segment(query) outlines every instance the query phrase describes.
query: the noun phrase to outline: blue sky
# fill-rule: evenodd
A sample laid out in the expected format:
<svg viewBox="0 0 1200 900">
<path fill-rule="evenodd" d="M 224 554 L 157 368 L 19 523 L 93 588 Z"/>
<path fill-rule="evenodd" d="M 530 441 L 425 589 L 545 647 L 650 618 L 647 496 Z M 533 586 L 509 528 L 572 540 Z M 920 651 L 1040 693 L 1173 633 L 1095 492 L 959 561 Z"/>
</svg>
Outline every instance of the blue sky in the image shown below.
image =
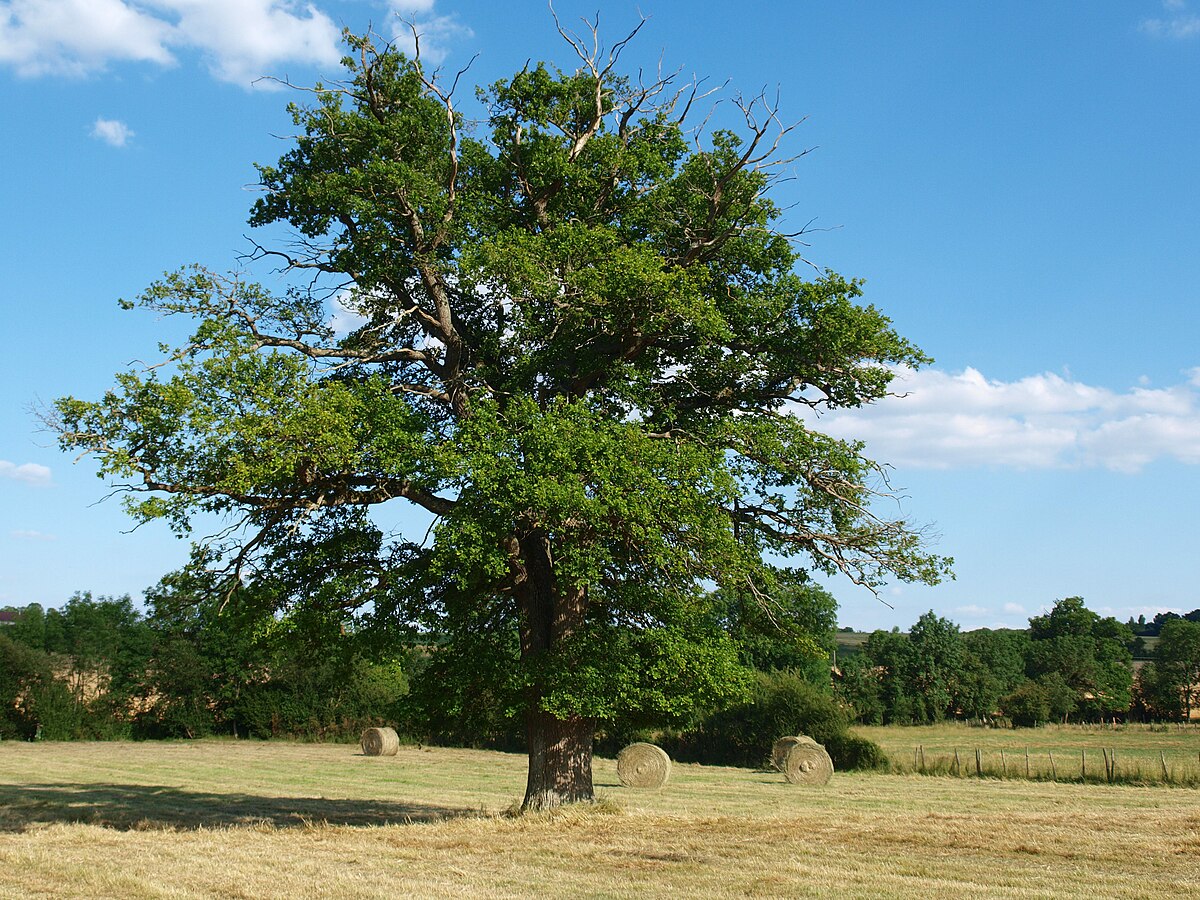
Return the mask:
<svg viewBox="0 0 1200 900">
<path fill-rule="evenodd" d="M 1120 617 L 1200 607 L 1200 345 L 1200 0 L 1093 0 L 1089 2 L 811 2 L 727 4 L 641 0 L 649 21 L 625 57 L 632 66 L 680 68 L 747 95 L 778 92 L 796 151 L 812 148 L 777 191 L 791 227 L 814 221 L 807 256 L 817 265 L 867 279 L 866 295 L 937 361 L 930 369 L 901 376 L 906 396 L 854 414 L 826 415 L 818 425 L 840 436 L 865 438 L 874 457 L 890 463 L 905 514 L 928 525 L 939 551 L 956 557 L 957 580 L 935 588 L 891 586 L 878 599 L 845 583 L 831 582 L 845 624 L 861 628 L 908 626 L 929 608 L 967 627 L 1023 624 L 1060 597 L 1082 595 L 1091 609 Z M 465 81 L 484 83 L 511 73 L 531 58 L 573 63 L 543 3 L 429 0 L 290 3 L 283 0 L 0 0 L 0 81 L 5 139 L 0 142 L 0 309 L 0 604 L 60 605 L 76 590 L 135 596 L 185 559 L 186 549 L 159 525 L 133 531 L 90 464 L 61 455 L 29 409 L 64 394 L 96 398 L 133 359 L 150 360 L 167 324 L 117 307 L 165 270 L 193 261 L 232 269 L 245 249 L 256 162 L 271 163 L 287 149 L 289 93 L 262 75 L 304 83 L 336 75 L 340 27 L 392 33 L 398 12 L 418 22 L 428 54 L 453 73 L 478 54 Z M 613 43 L 638 22 L 635 3 L 561 2 L 555 8 L 568 26 L 600 9 L 602 37 Z"/>
</svg>

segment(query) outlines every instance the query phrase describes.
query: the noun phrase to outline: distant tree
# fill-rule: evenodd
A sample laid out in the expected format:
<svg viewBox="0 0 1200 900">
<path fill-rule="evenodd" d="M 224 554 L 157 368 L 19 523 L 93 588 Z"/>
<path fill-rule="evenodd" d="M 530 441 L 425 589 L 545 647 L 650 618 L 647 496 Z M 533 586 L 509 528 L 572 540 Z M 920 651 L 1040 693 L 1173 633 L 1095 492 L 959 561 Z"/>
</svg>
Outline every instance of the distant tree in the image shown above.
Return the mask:
<svg viewBox="0 0 1200 900">
<path fill-rule="evenodd" d="M 915 720 L 922 723 L 939 721 L 954 713 L 952 706 L 956 682 L 963 665 L 963 649 L 958 626 L 946 618 L 939 617 L 931 610 L 921 615 L 910 631 L 902 668 L 913 703 Z"/>
<path fill-rule="evenodd" d="M 13 609 L 17 614 L 16 621 L 6 631 L 7 636 L 14 641 L 36 650 L 46 650 L 46 623 L 45 612 L 41 604 L 33 603 L 21 609 Z"/>
<path fill-rule="evenodd" d="M 961 639 L 964 649 L 978 658 L 981 664 L 998 682 L 1002 693 L 1007 693 L 1015 689 L 1026 677 L 1026 663 L 1030 648 L 1030 639 L 1028 631 L 1012 629 L 978 629 L 961 634 Z"/>
<path fill-rule="evenodd" d="M 117 598 L 93 595 L 85 591 L 76 593 L 62 607 L 48 611 L 45 617 L 45 645 L 59 660 L 58 673 L 70 688 L 77 718 L 85 732 L 98 736 L 115 735 L 128 721 L 131 711 L 131 699 L 139 693 L 153 645 L 153 634 L 128 595 Z"/>
<path fill-rule="evenodd" d="M 855 653 L 840 660 L 840 677 L 834 681 L 835 695 L 841 703 L 853 710 L 854 718 L 860 723 L 869 725 L 882 724 L 885 718 L 885 710 L 881 695 L 881 676 L 875 665 L 865 653 Z"/>
<path fill-rule="evenodd" d="M 1128 648 L 1133 638 L 1132 631 L 1111 617 L 1103 618 L 1085 607 L 1082 597 L 1070 597 L 1057 602 L 1050 612 L 1030 619 L 1030 650 L 1027 673 L 1034 680 L 1055 676 L 1061 677 L 1074 694 L 1074 705 L 1083 716 L 1093 717 L 1127 711 L 1132 700 L 1132 656 Z"/>
<path fill-rule="evenodd" d="M 956 678 L 954 704 L 963 715 L 971 718 L 988 719 L 1002 709 L 1001 698 L 1012 693 L 1026 680 L 1026 660 L 1030 643 L 1027 632 L 1008 629 L 995 630 L 979 629 L 960 634 L 963 651 L 960 668 Z"/>
<path fill-rule="evenodd" d="M 877 630 L 871 633 L 862 648 L 862 655 L 878 673 L 878 700 L 882 710 L 882 717 L 885 724 L 912 724 L 918 716 L 916 701 L 911 692 L 911 685 L 908 676 L 910 670 L 908 660 L 909 653 L 908 636 L 897 629 L 890 631 Z"/>
<path fill-rule="evenodd" d="M 1170 672 L 1161 671 L 1153 660 L 1143 664 L 1136 672 L 1133 688 L 1133 709 L 1145 721 L 1177 721 L 1183 719 L 1184 713 L 1182 693 Z"/>
<path fill-rule="evenodd" d="M 1200 704 L 1200 623 L 1182 617 L 1164 622 L 1155 651 L 1154 661 L 1159 680 L 1160 697 L 1164 694 L 1173 692 L 1178 696 L 1180 717 L 1190 719 L 1193 710 Z"/>
<path fill-rule="evenodd" d="M 858 407 L 886 396 L 895 370 L 928 361 L 874 308 L 859 303 L 861 285 L 829 272 L 805 282 L 801 257 L 767 194 L 782 169 L 777 149 L 787 133 L 773 106 L 745 102 L 743 133 L 696 131 L 688 119 L 697 91 L 619 74 L 622 40 L 607 54 L 568 36 L 575 72 L 536 63 L 480 92 L 481 114 L 469 120 L 455 106 L 453 85 L 437 80 L 420 61 L 350 36 L 345 79 L 307 92 L 311 106 L 292 106 L 298 137 L 276 166 L 263 166 L 251 224 L 291 226 L 296 241 L 260 253 L 290 270 L 299 286 L 280 297 L 238 278 L 192 269 L 168 276 L 140 298 L 154 314 L 194 317 L 197 330 L 156 367 L 123 373 L 100 401 L 59 400 L 56 423 L 64 449 L 96 453 L 103 474 L 130 488 L 129 509 L 138 521 L 165 518 L 184 534 L 196 512 L 228 515 L 239 525 L 197 549 L 198 562 L 226 567 L 230 587 L 272 576 L 299 608 L 330 592 L 349 607 L 395 611 L 399 622 L 420 621 L 441 637 L 437 653 L 456 654 L 460 644 L 504 655 L 477 668 L 506 673 L 500 691 L 520 693 L 529 755 L 526 809 L 592 799 L 591 754 L 596 724 L 611 717 L 702 707 L 742 684 L 735 643 L 712 627 L 711 584 L 771 609 L 783 559 L 875 586 L 890 578 L 937 583 L 949 562 L 924 551 L 918 529 L 880 515 L 884 472 L 853 443 L 822 435 L 791 410 Z M 369 513 L 392 502 L 413 504 L 436 519 L 431 542 L 389 539 Z M 337 293 L 365 322 L 348 337 L 331 331 L 326 300 Z M 474 629 L 485 623 L 500 638 L 485 646 Z"/>
<path fill-rule="evenodd" d="M 956 711 L 966 718 L 985 720 L 995 715 L 999 710 L 1000 697 L 1005 693 L 1004 684 L 978 654 L 964 646 L 958 671 L 954 679 L 952 703 Z"/>
<path fill-rule="evenodd" d="M 77 738 L 87 734 L 86 712 L 77 702 L 67 684 L 55 676 L 56 662 L 50 655 L 0 634 L 0 717 L 0 737 L 7 738 L 62 740 Z"/>
<path fill-rule="evenodd" d="M 52 663 L 46 655 L 22 642 L 11 640 L 6 630 L 0 633 L 0 739 L 30 739 L 36 731 L 37 722 L 30 709 L 30 697 L 39 682 L 49 681 L 52 677 Z"/>
<path fill-rule="evenodd" d="M 1070 684 L 1066 680 L 1061 674 L 1052 672 L 1041 675 L 1036 682 L 1045 692 L 1050 716 L 1056 720 L 1065 722 L 1079 709 L 1081 699 L 1078 690 Z"/>
<path fill-rule="evenodd" d="M 171 572 L 146 592 L 147 620 L 156 638 L 146 673 L 142 691 L 146 704 L 142 727 L 153 733 L 191 737 L 215 732 L 239 735 L 237 712 L 239 701 L 248 686 L 268 680 L 270 653 L 263 636 L 274 623 L 273 606 L 253 591 L 245 592 L 240 603 L 222 606 L 218 591 L 213 590 L 212 575 L 187 569 Z"/>
</svg>

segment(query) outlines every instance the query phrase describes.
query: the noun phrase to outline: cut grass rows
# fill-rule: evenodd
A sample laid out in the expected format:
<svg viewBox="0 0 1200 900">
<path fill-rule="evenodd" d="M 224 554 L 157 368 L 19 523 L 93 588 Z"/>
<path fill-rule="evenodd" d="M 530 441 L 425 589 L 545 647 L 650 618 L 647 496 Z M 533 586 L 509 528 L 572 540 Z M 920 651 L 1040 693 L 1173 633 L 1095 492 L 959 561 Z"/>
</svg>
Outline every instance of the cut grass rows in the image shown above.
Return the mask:
<svg viewBox="0 0 1200 900">
<path fill-rule="evenodd" d="M 508 754 L 404 747 L 395 758 L 367 758 L 345 746 L 203 742 L 192 744 L 0 744 L 0 896 L 95 897 L 582 897 L 669 896 L 922 897 L 1176 897 L 1200 894 L 1200 803 L 1195 790 L 838 773 L 825 789 L 791 786 L 775 773 L 676 764 L 665 790 L 644 792 L 620 788 L 612 760 L 597 760 L 595 776 L 605 803 L 549 816 L 513 818 L 501 814 L 520 795 L 525 758 Z"/>
</svg>

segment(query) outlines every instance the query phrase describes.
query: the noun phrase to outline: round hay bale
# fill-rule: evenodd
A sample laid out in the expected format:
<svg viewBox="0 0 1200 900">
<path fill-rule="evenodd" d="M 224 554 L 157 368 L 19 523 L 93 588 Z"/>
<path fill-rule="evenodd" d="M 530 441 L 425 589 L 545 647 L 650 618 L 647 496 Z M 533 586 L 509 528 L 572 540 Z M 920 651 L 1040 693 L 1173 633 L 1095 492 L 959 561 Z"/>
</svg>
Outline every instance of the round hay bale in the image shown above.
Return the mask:
<svg viewBox="0 0 1200 900">
<path fill-rule="evenodd" d="M 396 756 L 399 746 L 399 739 L 395 730 L 389 726 L 381 728 L 370 728 L 363 732 L 361 739 L 361 746 L 365 756 Z"/>
<path fill-rule="evenodd" d="M 666 784 L 670 774 L 671 762 L 667 753 L 659 747 L 651 743 L 638 742 L 625 747 L 617 756 L 617 772 L 621 784 L 627 787 L 657 789 Z"/>
<path fill-rule="evenodd" d="M 785 777 L 790 783 L 818 786 L 827 785 L 833 773 L 833 762 L 824 747 L 814 742 L 810 743 L 800 742 L 791 747 L 786 756 L 782 770 Z"/>
<path fill-rule="evenodd" d="M 773 767 L 782 772 L 788 752 L 799 743 L 818 744 L 812 737 L 801 735 L 796 736 L 786 736 L 779 739 L 773 745 L 771 758 Z"/>
</svg>

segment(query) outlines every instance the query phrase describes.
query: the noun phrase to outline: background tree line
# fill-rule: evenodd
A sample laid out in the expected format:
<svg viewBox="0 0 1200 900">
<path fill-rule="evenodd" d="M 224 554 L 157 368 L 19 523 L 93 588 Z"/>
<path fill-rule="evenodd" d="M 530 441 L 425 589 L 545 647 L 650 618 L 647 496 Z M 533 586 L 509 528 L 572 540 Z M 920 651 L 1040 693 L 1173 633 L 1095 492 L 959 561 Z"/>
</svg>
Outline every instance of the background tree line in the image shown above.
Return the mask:
<svg viewBox="0 0 1200 900">
<path fill-rule="evenodd" d="M 60 609 L 24 606 L 0 632 L 0 737 L 25 739 L 186 738 L 212 736 L 353 740 L 368 726 L 391 723 L 416 741 L 523 750 L 519 687 L 484 666 L 464 666 L 462 653 L 442 653 L 438 634 L 414 629 L 401 640 L 356 626 L 334 606 L 279 614 L 267 589 L 223 610 L 201 580 L 185 571 L 170 574 L 146 594 L 143 612 L 129 599 L 76 594 Z M 1032 725 L 1053 721 L 1106 719 L 1113 716 L 1163 720 L 1187 719 L 1200 696 L 1200 615 L 1162 617 L 1152 658 L 1135 673 L 1131 648 L 1138 646 L 1132 627 L 1087 610 L 1081 598 L 1067 598 L 1023 629 L 965 631 L 930 611 L 907 632 L 875 630 L 855 654 L 835 654 L 836 600 L 821 587 L 801 581 L 789 586 L 774 619 L 735 593 L 714 593 L 712 626 L 728 632 L 738 648 L 742 683 L 733 699 L 698 712 L 612 716 L 598 735 L 601 751 L 614 752 L 630 740 L 652 736 L 680 760 L 756 766 L 779 735 L 802 730 L 827 744 L 841 768 L 883 764 L 878 748 L 848 732 L 851 723 L 920 724 L 955 718 Z"/>
<path fill-rule="evenodd" d="M 1169 721 L 1189 718 L 1200 691 L 1200 610 L 1181 616 L 1162 613 L 1142 635 L 1111 617 L 1102 617 L 1086 608 L 1082 597 L 1060 599 L 1048 613 L 1029 619 L 1029 629 L 982 629 L 962 633 L 956 624 L 929 611 L 908 632 L 876 630 L 855 653 L 841 656 L 834 678 L 836 694 L 858 722 L 866 724 L 927 724 L 949 719 L 1004 721 L 1022 727 L 1058 721 L 1095 721 L 1113 718 Z M 1134 653 L 1144 653 L 1143 635 L 1158 637 L 1150 659 L 1135 668 Z"/>
<path fill-rule="evenodd" d="M 525 750 L 519 682 L 508 673 L 490 671 L 483 653 L 469 666 L 461 652 L 443 652 L 444 638 L 432 631 L 414 629 L 400 636 L 358 627 L 335 606 L 280 613 L 267 585 L 250 592 L 254 600 L 223 608 L 201 579 L 184 571 L 171 574 L 145 595 L 144 613 L 129 599 L 77 594 L 60 609 L 8 608 L 13 623 L 0 629 L 0 738 L 78 739 L 231 737 L 354 740 L 371 725 L 390 724 L 417 742 Z M 881 766 L 886 760 L 877 745 L 848 733 L 852 714 L 834 698 L 829 675 L 836 628 L 836 602 L 825 589 L 800 581 L 781 591 L 774 619 L 745 597 L 716 591 L 712 596 L 710 627 L 725 630 L 738 648 L 738 689 L 730 701 L 696 712 L 683 707 L 653 715 L 616 714 L 608 719 L 598 738 L 602 752 L 614 753 L 631 740 L 652 736 L 680 760 L 754 766 L 763 762 L 777 736 L 804 731 L 826 744 L 840 768 Z M 397 645 L 409 648 L 401 657 L 388 654 Z M 643 677 L 657 679 L 664 673 L 646 672 Z"/>
<path fill-rule="evenodd" d="M 374 657 L 332 617 L 323 622 L 276 618 L 266 605 L 243 605 L 218 611 L 216 600 L 205 599 L 185 574 L 169 576 L 146 594 L 146 612 L 140 612 L 129 598 L 93 597 L 90 592 L 77 593 L 60 609 L 44 610 L 36 603 L 19 610 L 13 625 L 0 630 L 0 695 L 4 702 L 0 738 L 82 739 L 196 737 L 217 735 L 330 739 L 357 736 L 364 727 L 396 720 L 399 699 L 407 692 L 406 660 Z"/>
</svg>

